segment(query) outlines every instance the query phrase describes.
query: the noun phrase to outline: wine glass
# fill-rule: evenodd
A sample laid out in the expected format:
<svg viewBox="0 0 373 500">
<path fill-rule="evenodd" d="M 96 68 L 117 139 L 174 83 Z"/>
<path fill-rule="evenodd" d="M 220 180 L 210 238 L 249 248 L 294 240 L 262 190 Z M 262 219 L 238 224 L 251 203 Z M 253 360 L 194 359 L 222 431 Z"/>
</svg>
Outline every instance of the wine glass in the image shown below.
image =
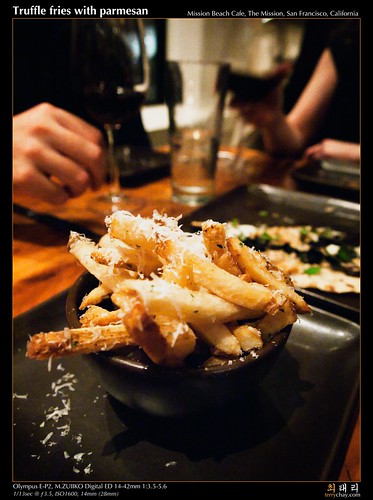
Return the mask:
<svg viewBox="0 0 373 500">
<path fill-rule="evenodd" d="M 72 57 L 73 67 L 72 77 L 77 97 L 81 98 L 87 112 L 94 122 L 103 126 L 106 132 L 108 147 L 108 179 L 109 189 L 108 193 L 98 197 L 91 202 L 91 207 L 97 212 L 109 214 L 117 210 L 137 211 L 143 203 L 133 198 L 129 198 L 121 191 L 120 178 L 120 169 L 115 153 L 115 132 L 138 112 L 149 86 L 149 65 L 145 47 L 143 23 L 141 19 L 95 19 L 83 20 L 73 20 Z"/>
</svg>

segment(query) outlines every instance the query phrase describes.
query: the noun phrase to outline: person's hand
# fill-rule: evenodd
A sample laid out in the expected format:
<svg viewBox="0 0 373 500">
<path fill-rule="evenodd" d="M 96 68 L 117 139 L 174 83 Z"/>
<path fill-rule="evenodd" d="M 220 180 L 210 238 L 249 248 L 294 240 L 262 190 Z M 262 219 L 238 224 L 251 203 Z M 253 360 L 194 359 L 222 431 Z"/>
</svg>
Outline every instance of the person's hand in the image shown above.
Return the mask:
<svg viewBox="0 0 373 500">
<path fill-rule="evenodd" d="M 240 101 L 237 97 L 233 96 L 229 104 L 232 107 L 238 110 L 244 121 L 252 124 L 260 129 L 273 126 L 278 120 L 283 118 L 282 106 L 283 98 L 283 80 L 289 73 L 291 69 L 291 64 L 287 63 L 284 63 L 280 65 L 272 72 L 271 77 L 275 78 L 279 81 L 272 90 L 262 101 L 254 102 Z"/>
<path fill-rule="evenodd" d="M 78 117 L 64 110 L 47 103 L 43 103 L 13 117 L 13 192 L 15 197 L 24 196 L 41 199 L 54 204 L 64 203 L 68 198 L 80 196 L 87 188 L 97 189 L 103 182 L 105 175 L 105 165 L 106 159 L 104 138 L 101 131 Z"/>
<path fill-rule="evenodd" d="M 331 139 L 324 139 L 323 141 L 307 148 L 304 153 L 305 158 L 312 161 L 329 160 L 337 160 L 347 162 L 360 163 L 360 145 L 355 143 L 348 142 Z"/>
</svg>

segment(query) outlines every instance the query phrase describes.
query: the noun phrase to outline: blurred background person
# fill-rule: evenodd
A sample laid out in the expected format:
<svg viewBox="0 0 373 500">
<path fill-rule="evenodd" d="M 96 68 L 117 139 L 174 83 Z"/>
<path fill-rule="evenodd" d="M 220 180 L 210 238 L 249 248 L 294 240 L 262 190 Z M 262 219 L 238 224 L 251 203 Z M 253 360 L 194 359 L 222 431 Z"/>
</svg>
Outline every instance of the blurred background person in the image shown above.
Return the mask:
<svg viewBox="0 0 373 500">
<path fill-rule="evenodd" d="M 236 98 L 232 98 L 231 105 L 238 109 L 245 121 L 254 125 L 259 133 L 263 148 L 271 154 L 298 157 L 302 155 L 311 160 L 335 160 L 358 163 L 360 159 L 360 107 L 359 20 L 333 20 L 322 25 L 321 37 L 316 37 L 321 25 L 312 19 L 306 23 L 302 47 L 290 79 L 284 90 L 284 84 L 280 82 L 266 98 L 259 102 L 241 102 Z M 283 73 L 283 77 L 288 76 L 283 66 L 279 66 L 278 71 Z"/>
<path fill-rule="evenodd" d="M 15 202 L 20 197 L 38 198 L 56 204 L 65 202 L 68 198 L 81 195 L 88 188 L 97 189 L 105 180 L 106 147 L 103 130 L 89 118 L 81 100 L 73 93 L 71 73 L 71 20 L 42 20 L 18 19 L 14 21 L 13 66 L 13 193 Z M 117 131 L 116 144 L 128 144 L 145 148 L 151 148 L 151 144 L 142 122 L 140 111 L 123 127 Z"/>
</svg>

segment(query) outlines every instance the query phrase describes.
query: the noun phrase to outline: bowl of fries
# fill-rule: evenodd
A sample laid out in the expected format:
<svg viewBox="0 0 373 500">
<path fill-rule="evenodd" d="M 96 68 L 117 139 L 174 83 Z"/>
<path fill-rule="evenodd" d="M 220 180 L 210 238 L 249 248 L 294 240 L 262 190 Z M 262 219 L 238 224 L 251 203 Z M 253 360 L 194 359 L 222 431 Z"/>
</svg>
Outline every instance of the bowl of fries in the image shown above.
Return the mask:
<svg viewBox="0 0 373 500">
<path fill-rule="evenodd" d="M 215 355 L 210 353 L 215 350 L 203 341 L 198 340 L 194 349 L 184 360 L 182 364 L 170 365 L 157 364 L 151 360 L 142 348 L 134 345 L 124 346 L 89 354 L 86 358 L 90 366 L 97 374 L 101 384 L 110 395 L 132 409 L 140 410 L 152 415 L 164 417 L 178 417 L 198 413 L 213 411 L 248 397 L 251 390 L 257 387 L 275 363 L 290 334 L 292 325 L 290 324 L 281 330 L 260 348 L 253 349 L 246 353 L 241 353 L 239 357 L 229 355 L 216 351 Z M 81 325 L 78 312 L 81 300 L 97 283 L 96 277 L 85 272 L 70 289 L 67 301 L 67 316 L 70 327 L 80 329 Z M 106 305 L 110 310 L 110 304 Z"/>
<path fill-rule="evenodd" d="M 293 324 L 300 314 L 309 313 L 310 308 L 301 296 L 296 293 L 289 278 L 271 264 L 260 252 L 246 246 L 236 237 L 227 237 L 224 224 L 207 220 L 197 233 L 185 233 L 179 223 L 179 219 L 154 212 L 151 218 L 135 216 L 128 212 L 118 211 L 105 219 L 108 231 L 97 244 L 79 233 L 71 232 L 67 248 L 86 270 L 68 292 L 66 311 L 69 328 L 63 331 L 37 334 L 29 340 L 27 355 L 32 358 L 41 359 L 83 354 L 96 371 L 103 387 L 115 398 L 129 407 L 157 416 L 170 417 L 210 411 L 249 396 L 249 392 L 259 384 L 274 365 L 289 336 Z"/>
</svg>

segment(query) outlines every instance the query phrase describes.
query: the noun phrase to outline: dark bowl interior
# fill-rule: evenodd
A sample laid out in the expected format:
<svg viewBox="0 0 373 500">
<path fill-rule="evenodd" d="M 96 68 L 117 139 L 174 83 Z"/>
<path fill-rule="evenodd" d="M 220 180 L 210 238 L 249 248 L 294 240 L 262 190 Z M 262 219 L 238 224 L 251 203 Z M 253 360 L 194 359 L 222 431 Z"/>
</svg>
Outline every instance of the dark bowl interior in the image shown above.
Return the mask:
<svg viewBox="0 0 373 500">
<path fill-rule="evenodd" d="M 182 368 L 168 368 L 153 364 L 139 348 L 134 348 L 95 353 L 85 356 L 98 375 L 102 385 L 109 394 L 132 409 L 141 410 L 153 415 L 165 417 L 178 416 L 215 410 L 240 399 L 248 397 L 250 391 L 262 381 L 276 361 L 289 336 L 291 329 L 290 325 L 274 336 L 272 341 L 265 344 L 257 353 L 258 357 L 254 358 L 249 354 L 220 365 L 205 367 L 190 364 Z M 71 287 L 67 296 L 66 309 L 67 320 L 70 328 L 77 328 L 81 326 L 79 317 L 82 313 L 79 308 L 82 298 L 98 284 L 97 279 L 89 273 L 84 273 Z"/>
</svg>

